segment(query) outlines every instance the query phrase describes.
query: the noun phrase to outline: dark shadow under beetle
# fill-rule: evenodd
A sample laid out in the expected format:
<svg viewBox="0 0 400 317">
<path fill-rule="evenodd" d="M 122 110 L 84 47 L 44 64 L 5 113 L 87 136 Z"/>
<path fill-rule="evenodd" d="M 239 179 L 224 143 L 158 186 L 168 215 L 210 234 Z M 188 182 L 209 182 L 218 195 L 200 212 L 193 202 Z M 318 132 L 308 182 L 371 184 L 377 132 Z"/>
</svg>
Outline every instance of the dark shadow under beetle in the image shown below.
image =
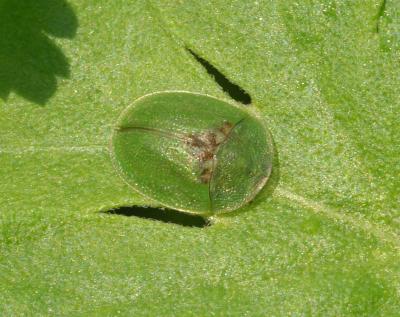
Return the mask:
<svg viewBox="0 0 400 317">
<path fill-rule="evenodd" d="M 236 84 L 230 81 L 230 80 L 208 61 L 201 57 L 193 51 L 187 47 L 187 50 L 196 60 L 198 62 L 205 68 L 207 72 L 226 93 L 233 99 L 245 105 L 249 105 L 252 101 L 250 95 L 242 88 Z"/>
<path fill-rule="evenodd" d="M 187 227 L 192 227 L 203 228 L 211 225 L 207 219 L 197 215 L 190 214 L 175 210 L 148 207 L 132 206 L 130 207 L 122 207 L 104 212 L 107 214 L 114 215 L 118 215 L 130 217 L 136 217 L 168 223 L 174 224 Z"/>
</svg>

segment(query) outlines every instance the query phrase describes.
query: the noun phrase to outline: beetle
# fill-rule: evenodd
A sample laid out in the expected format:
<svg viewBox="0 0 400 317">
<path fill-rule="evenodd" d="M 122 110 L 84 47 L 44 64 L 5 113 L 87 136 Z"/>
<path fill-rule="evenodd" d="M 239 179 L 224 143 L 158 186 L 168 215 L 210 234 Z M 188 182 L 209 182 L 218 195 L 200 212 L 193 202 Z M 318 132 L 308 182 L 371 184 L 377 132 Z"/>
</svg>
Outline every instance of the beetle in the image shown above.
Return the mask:
<svg viewBox="0 0 400 317">
<path fill-rule="evenodd" d="M 265 184 L 271 172 L 273 152 L 272 138 L 260 114 L 255 111 L 217 98 L 202 94 L 178 91 L 167 91 L 146 95 L 138 99 L 125 109 L 118 120 L 110 144 L 110 150 L 115 168 L 127 184 L 140 193 L 168 208 L 204 215 L 210 215 L 238 209 L 252 199 Z"/>
</svg>

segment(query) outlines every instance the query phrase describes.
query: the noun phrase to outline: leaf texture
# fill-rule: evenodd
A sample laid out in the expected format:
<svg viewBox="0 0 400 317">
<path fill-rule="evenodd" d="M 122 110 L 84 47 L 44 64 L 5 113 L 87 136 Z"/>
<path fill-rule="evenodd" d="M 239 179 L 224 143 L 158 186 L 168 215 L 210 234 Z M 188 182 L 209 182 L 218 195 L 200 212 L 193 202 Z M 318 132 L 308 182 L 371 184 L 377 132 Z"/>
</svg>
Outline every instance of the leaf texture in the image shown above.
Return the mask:
<svg viewBox="0 0 400 317">
<path fill-rule="evenodd" d="M 382 1 L 339 1 L 329 0 L 285 1 L 99 1 L 75 0 L 68 4 L 67 17 L 73 10 L 77 23 L 75 35 L 50 32 L 46 41 L 33 43 L 45 50 L 49 43 L 66 57 L 71 74 L 43 86 L 47 102 L 9 86 L 9 93 L 0 93 L 0 187 L 0 316 L 41 315 L 80 316 L 398 316 L 400 304 L 399 229 L 400 129 L 398 124 L 400 87 L 399 46 L 400 8 L 396 1 L 387 0 L 382 13 Z M 103 211 L 124 206 L 155 204 L 129 189 L 113 168 L 108 149 L 110 137 L 119 114 L 137 98 L 147 93 L 166 90 L 182 90 L 209 94 L 222 99 L 230 98 L 187 49 L 207 61 L 251 96 L 252 103 L 263 115 L 272 133 L 277 151 L 272 177 L 264 191 L 248 206 L 236 212 L 213 218 L 211 227 L 192 228 L 134 217 L 111 215 Z M 18 43 L 13 60 L 31 58 L 49 74 L 57 74 L 57 65 L 46 63 L 44 54 L 30 55 L 25 43 Z M 27 82 L 35 82 L 38 73 L 28 68 L 22 70 Z M 50 14 L 40 15 L 61 27 L 63 11 L 57 11 L 58 20 Z M 0 16 L 8 16 L 9 1 L 1 0 Z M 10 52 L 0 49 L 0 65 L 10 60 Z M 26 37 L 8 35 L 7 41 L 26 41 Z M 18 12 L 28 18 L 32 8 Z M 24 59 L 18 65 L 27 65 Z"/>
</svg>

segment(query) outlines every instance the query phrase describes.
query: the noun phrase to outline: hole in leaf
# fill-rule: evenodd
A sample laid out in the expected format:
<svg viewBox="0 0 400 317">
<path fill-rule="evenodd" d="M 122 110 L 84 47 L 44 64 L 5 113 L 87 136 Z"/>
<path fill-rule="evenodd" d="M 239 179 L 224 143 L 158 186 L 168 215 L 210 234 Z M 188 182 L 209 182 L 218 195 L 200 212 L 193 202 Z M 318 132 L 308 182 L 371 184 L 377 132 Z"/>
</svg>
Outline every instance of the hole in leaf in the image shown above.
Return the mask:
<svg viewBox="0 0 400 317">
<path fill-rule="evenodd" d="M 230 97 L 235 100 L 243 104 L 247 105 L 251 103 L 251 98 L 249 94 L 242 88 L 236 84 L 232 83 L 229 79 L 210 63 L 206 60 L 195 53 L 191 49 L 187 48 L 188 52 L 206 69 L 207 73 L 213 77 L 213 78 Z"/>
<path fill-rule="evenodd" d="M 181 212 L 176 210 L 155 208 L 149 207 L 132 206 L 130 207 L 122 207 L 105 212 L 105 213 L 109 214 L 113 214 L 131 217 L 132 216 L 147 219 L 159 221 L 166 223 L 170 223 L 179 225 L 187 227 L 195 227 L 202 228 L 206 227 L 210 225 L 210 223 L 207 219 L 200 216 Z"/>
</svg>

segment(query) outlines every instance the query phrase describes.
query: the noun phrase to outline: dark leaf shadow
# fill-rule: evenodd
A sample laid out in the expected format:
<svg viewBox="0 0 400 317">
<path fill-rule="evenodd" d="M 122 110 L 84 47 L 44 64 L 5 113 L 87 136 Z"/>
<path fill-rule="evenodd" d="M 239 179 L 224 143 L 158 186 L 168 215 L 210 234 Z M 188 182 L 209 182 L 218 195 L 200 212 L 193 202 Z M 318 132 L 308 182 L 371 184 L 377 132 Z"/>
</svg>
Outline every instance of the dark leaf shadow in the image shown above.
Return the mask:
<svg viewBox="0 0 400 317">
<path fill-rule="evenodd" d="M 107 214 L 113 214 L 131 217 L 136 217 L 168 223 L 176 224 L 181 226 L 190 227 L 195 227 L 202 228 L 211 225 L 207 219 L 200 216 L 186 213 L 175 210 L 155 208 L 150 207 L 130 206 L 132 207 L 122 207 L 104 212 Z"/>
<path fill-rule="evenodd" d="M 75 35 L 78 27 L 78 21 L 72 9 L 65 0 L 0 0 L 0 98 L 6 100 L 12 91 L 28 100 L 43 106 L 55 92 L 57 88 L 57 77 L 68 78 L 70 74 L 70 68 L 67 58 L 58 46 L 52 41 L 51 37 L 72 39 Z"/>
</svg>

